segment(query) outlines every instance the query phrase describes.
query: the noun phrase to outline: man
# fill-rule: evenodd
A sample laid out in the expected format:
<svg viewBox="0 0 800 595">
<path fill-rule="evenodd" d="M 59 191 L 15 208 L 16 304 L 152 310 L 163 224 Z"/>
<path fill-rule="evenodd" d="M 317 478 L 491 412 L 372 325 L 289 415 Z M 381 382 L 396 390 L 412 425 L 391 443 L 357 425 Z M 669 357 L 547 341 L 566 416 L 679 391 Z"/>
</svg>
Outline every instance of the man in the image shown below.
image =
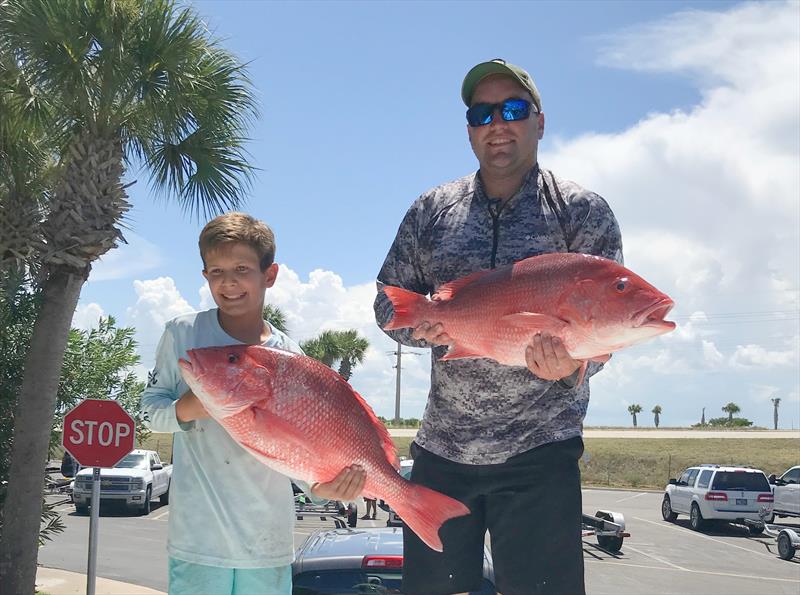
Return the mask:
<svg viewBox="0 0 800 595">
<path fill-rule="evenodd" d="M 583 384 L 575 386 L 580 362 L 572 359 L 557 338 L 541 334 L 526 349 L 527 368 L 503 366 L 486 358 L 439 361 L 450 340 L 441 324 L 422 323 L 416 328 L 389 332 L 390 337 L 412 347 L 432 347 L 431 389 L 422 424 L 411 450 L 415 460 L 411 480 L 460 499 L 473 513 L 447 522 L 441 532 L 445 552 L 432 552 L 411 531 L 404 531 L 404 590 L 405 594 L 448 594 L 480 589 L 483 545 L 487 528 L 490 534 L 497 588 L 502 594 L 584 593 L 583 563 L 580 533 L 581 497 L 578 461 L 583 451 L 582 425 L 589 399 L 588 378 L 603 366 L 590 362 Z M 378 294 L 374 305 L 377 322 L 382 328 L 394 315 L 391 304 L 381 289 L 386 284 L 430 295 L 441 285 L 475 271 L 506 265 L 537 254 L 566 251 L 594 254 L 622 262 L 621 234 L 613 214 L 604 199 L 539 167 L 537 153 L 545 122 L 539 92 L 527 71 L 498 59 L 479 64 L 466 73 L 461 96 L 467 106 L 468 134 L 480 171 L 426 192 L 412 205 L 402 222 L 378 277 Z"/>
</svg>

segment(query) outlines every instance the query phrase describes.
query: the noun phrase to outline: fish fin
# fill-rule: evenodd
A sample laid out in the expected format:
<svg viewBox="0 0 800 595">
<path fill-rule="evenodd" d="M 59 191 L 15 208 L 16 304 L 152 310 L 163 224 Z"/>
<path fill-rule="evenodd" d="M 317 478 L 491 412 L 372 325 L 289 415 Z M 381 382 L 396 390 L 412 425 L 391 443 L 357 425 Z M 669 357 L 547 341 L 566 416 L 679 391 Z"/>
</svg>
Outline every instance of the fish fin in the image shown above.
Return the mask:
<svg viewBox="0 0 800 595">
<path fill-rule="evenodd" d="M 444 284 L 440 286 L 435 294 L 434 293 L 433 299 L 439 301 L 446 301 L 452 299 L 460 289 L 493 272 L 493 270 L 482 270 L 470 274 L 466 276 Z"/>
<path fill-rule="evenodd" d="M 606 354 L 592 357 L 587 360 L 582 360 L 579 375 L 575 386 L 580 386 L 583 382 L 588 365 L 589 362 L 605 363 L 611 358 L 611 354 Z"/>
<path fill-rule="evenodd" d="M 389 503 L 408 527 L 429 547 L 438 552 L 443 552 L 443 545 L 439 536 L 439 531 L 444 523 L 450 519 L 470 514 L 469 508 L 459 501 L 426 487 L 408 482 L 408 496 Z"/>
<path fill-rule="evenodd" d="M 554 336 L 559 334 L 569 324 L 563 320 L 549 315 L 531 312 L 518 312 L 504 316 L 499 319 L 500 323 L 527 329 L 533 333 L 542 332 L 546 332 Z"/>
<path fill-rule="evenodd" d="M 360 403 L 363 409 L 366 413 L 371 423 L 377 432 L 381 442 L 381 447 L 384 452 L 386 457 L 395 469 L 399 470 L 399 460 L 396 447 L 385 424 L 378 419 L 372 408 L 358 392 L 351 388 L 352 393 Z"/>
<path fill-rule="evenodd" d="M 392 303 L 394 310 L 393 318 L 384 326 L 384 330 L 392 330 L 410 327 L 414 328 L 425 319 L 423 315 L 428 309 L 429 300 L 424 296 L 415 292 L 401 288 L 392 286 L 386 286 L 382 289 Z"/>
<path fill-rule="evenodd" d="M 450 346 L 448 351 L 445 355 L 441 357 L 439 361 L 444 361 L 458 359 L 487 357 L 486 354 L 471 350 L 463 346 L 456 344 Z"/>
</svg>

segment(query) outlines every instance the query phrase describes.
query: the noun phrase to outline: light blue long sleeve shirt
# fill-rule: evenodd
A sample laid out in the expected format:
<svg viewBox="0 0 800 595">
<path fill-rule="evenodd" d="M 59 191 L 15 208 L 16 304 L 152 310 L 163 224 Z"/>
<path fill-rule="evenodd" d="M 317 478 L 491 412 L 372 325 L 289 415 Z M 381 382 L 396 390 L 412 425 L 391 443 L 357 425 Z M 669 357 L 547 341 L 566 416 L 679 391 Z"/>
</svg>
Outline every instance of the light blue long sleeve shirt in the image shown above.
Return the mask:
<svg viewBox="0 0 800 595">
<path fill-rule="evenodd" d="M 167 323 L 157 350 L 155 365 L 142 398 L 142 407 L 148 418 L 148 426 L 155 432 L 173 432 L 173 473 L 170 489 L 170 508 L 167 551 L 171 557 L 189 562 L 231 568 L 265 568 L 290 564 L 293 558 L 294 503 L 290 479 L 269 468 L 239 446 L 215 420 L 205 419 L 181 424 L 176 418 L 175 403 L 189 388 L 181 376 L 178 361 L 189 349 L 242 343 L 227 334 L 219 324 L 216 309 L 176 317 Z M 272 332 L 265 346 L 301 353 L 300 347 L 285 334 L 272 327 Z"/>
</svg>

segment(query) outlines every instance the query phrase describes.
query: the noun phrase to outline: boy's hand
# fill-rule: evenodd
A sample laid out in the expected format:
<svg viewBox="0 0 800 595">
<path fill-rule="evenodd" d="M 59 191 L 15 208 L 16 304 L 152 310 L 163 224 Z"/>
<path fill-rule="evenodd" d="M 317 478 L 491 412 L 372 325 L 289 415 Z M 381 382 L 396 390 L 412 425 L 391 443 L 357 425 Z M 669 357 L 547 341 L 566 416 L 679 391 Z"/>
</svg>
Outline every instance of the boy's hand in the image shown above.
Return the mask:
<svg viewBox="0 0 800 595">
<path fill-rule="evenodd" d="M 366 471 L 359 465 L 352 465 L 343 469 L 334 479 L 329 482 L 323 483 L 314 483 L 311 487 L 311 493 L 316 497 L 331 500 L 335 500 L 348 501 L 353 500 L 362 493 L 366 479 Z"/>
<path fill-rule="evenodd" d="M 210 416 L 205 408 L 198 398 L 191 391 L 187 391 L 176 403 L 176 414 L 178 421 L 183 423 L 201 419 L 209 418 Z"/>
</svg>

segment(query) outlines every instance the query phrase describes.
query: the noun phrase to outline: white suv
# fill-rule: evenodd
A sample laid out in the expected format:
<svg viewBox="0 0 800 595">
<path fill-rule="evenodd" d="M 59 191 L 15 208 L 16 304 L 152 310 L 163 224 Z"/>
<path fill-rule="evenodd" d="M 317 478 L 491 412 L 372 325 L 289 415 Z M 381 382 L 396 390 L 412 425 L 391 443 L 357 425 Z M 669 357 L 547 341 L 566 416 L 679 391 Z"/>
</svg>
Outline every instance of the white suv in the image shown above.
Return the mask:
<svg viewBox="0 0 800 595">
<path fill-rule="evenodd" d="M 701 531 L 709 520 L 720 520 L 742 524 L 746 520 L 761 521 L 762 515 L 771 516 L 773 505 L 773 494 L 767 478 L 763 472 L 757 469 L 714 465 L 701 465 L 687 468 L 678 480 L 671 479 L 666 487 L 661 509 L 663 520 L 673 522 L 679 514 L 688 514 L 691 528 L 696 531 Z M 763 524 L 749 524 L 750 533 L 758 534 L 764 531 Z"/>
<path fill-rule="evenodd" d="M 795 466 L 786 471 L 781 477 L 777 478 L 773 475 L 769 476 L 769 481 L 774 487 L 774 515 L 780 517 L 787 516 L 800 517 L 800 466 Z"/>
</svg>

